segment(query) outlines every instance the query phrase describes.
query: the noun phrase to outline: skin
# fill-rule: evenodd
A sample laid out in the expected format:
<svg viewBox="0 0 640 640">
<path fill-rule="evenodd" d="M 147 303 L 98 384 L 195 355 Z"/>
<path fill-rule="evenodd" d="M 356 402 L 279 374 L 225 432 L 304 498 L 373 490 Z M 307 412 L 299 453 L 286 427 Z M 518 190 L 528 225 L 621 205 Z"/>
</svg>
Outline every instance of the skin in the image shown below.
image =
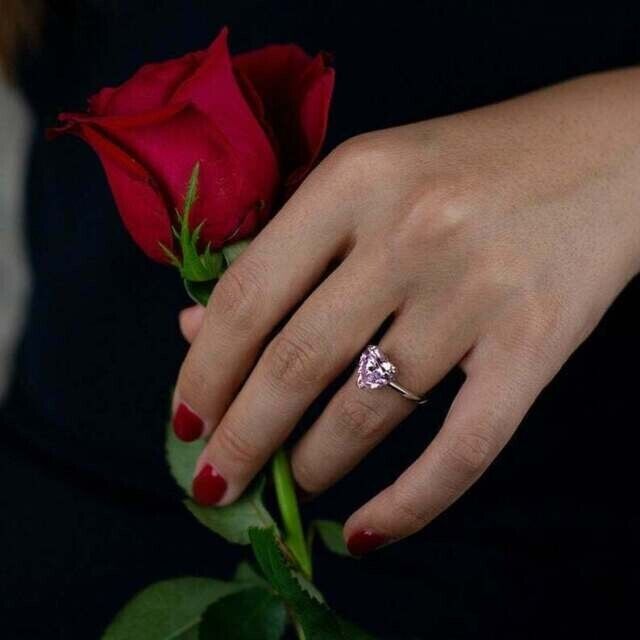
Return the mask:
<svg viewBox="0 0 640 640">
<path fill-rule="evenodd" d="M 210 462 L 229 483 L 221 504 L 232 503 L 290 433 L 310 403 L 342 371 L 351 364 L 385 320 L 393 319 L 379 345 L 399 368 L 399 382 L 419 394 L 426 393 L 452 368 L 459 365 L 467 376 L 436 438 L 393 483 L 356 511 L 345 524 L 345 538 L 369 529 L 394 542 L 420 530 L 468 489 L 501 451 L 542 389 L 597 324 L 620 290 L 640 271 L 640 69 L 629 69 L 581 78 L 485 108 L 359 136 L 339 146 L 320 165 L 220 281 L 206 309 L 195 307 L 181 313 L 181 329 L 192 345 L 180 371 L 173 406 L 183 400 L 205 420 L 209 441 L 196 470 Z M 416 407 L 391 389 L 371 391 L 357 389 L 354 374 L 291 453 L 296 482 L 311 495 L 322 492 L 345 475 Z"/>
</svg>

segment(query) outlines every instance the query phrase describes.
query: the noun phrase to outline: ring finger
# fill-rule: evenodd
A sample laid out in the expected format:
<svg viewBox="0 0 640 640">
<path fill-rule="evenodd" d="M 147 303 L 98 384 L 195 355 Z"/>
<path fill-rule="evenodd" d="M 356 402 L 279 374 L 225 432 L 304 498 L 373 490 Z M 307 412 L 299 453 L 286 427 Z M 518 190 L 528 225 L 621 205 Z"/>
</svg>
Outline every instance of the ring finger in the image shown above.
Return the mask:
<svg viewBox="0 0 640 640">
<path fill-rule="evenodd" d="M 307 493 L 316 494 L 325 490 L 345 475 L 354 467 L 401 422 L 416 408 L 416 402 L 405 398 L 394 389 L 360 389 L 356 383 L 356 373 L 338 391 L 317 421 L 296 445 L 292 455 L 292 469 L 298 485 Z M 445 312 L 425 314 L 415 307 L 408 308 L 397 318 L 381 341 L 380 348 L 397 368 L 397 381 L 414 393 L 422 395 L 432 388 L 462 359 L 473 343 L 472 323 L 460 322 L 457 318 L 459 311 L 451 307 Z"/>
</svg>

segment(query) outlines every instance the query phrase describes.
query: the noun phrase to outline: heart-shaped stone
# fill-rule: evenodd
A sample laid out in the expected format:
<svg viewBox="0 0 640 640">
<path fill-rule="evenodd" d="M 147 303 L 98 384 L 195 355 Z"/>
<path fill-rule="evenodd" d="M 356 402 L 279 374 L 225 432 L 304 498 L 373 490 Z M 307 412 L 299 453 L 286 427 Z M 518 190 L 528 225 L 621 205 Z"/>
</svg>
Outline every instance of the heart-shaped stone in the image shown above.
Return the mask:
<svg viewBox="0 0 640 640">
<path fill-rule="evenodd" d="M 377 389 L 388 385 L 395 378 L 396 372 L 396 367 L 389 360 L 383 352 L 376 345 L 369 345 L 363 352 L 360 358 L 358 366 L 357 386 L 362 389 Z"/>
</svg>

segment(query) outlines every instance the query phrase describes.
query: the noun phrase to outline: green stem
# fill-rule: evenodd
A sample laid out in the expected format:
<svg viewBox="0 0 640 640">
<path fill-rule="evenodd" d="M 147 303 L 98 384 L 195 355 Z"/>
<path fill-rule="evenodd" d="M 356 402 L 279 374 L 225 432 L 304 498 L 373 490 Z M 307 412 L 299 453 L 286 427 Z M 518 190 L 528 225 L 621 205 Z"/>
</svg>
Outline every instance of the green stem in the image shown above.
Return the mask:
<svg viewBox="0 0 640 640">
<path fill-rule="evenodd" d="M 281 448 L 275 455 L 272 461 L 272 473 L 274 481 L 277 500 L 284 529 L 284 541 L 303 572 L 310 579 L 312 575 L 312 564 L 303 529 L 292 473 L 287 455 Z"/>
<path fill-rule="evenodd" d="M 296 621 L 294 621 L 294 626 L 296 633 L 297 636 L 299 640 L 306 640 L 306 637 L 303 629 L 301 625 Z"/>
</svg>

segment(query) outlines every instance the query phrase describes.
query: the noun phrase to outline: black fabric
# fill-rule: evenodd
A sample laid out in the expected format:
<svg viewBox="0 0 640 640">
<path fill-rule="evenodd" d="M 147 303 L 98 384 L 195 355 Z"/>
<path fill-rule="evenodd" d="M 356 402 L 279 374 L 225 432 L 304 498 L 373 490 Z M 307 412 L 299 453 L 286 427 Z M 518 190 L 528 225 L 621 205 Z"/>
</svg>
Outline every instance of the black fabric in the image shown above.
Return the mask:
<svg viewBox="0 0 640 640">
<path fill-rule="evenodd" d="M 60 110 L 82 109 L 87 96 L 103 86 L 121 83 L 140 65 L 206 46 L 225 23 L 231 27 L 231 49 L 240 51 L 274 42 L 298 42 L 311 52 L 324 49 L 335 53 L 337 88 L 327 148 L 357 133 L 469 109 L 584 73 L 640 62 L 640 22 L 626 4 L 589 5 L 589 11 L 505 2 L 361 2 L 164 0 L 156 2 L 89 0 L 51 5 L 41 50 L 23 61 L 21 82 L 38 118 L 29 174 L 25 231 L 34 279 L 26 328 L 17 354 L 12 388 L 1 414 L 2 522 L 0 536 L 2 637 L 12 638 L 96 638 L 120 605 L 145 583 L 176 575 L 229 575 L 239 550 L 217 542 L 181 509 L 178 493 L 164 466 L 163 442 L 170 390 L 186 348 L 177 329 L 177 310 L 188 304 L 175 272 L 146 260 L 124 231 L 96 156 L 82 142 L 69 138 L 46 144 L 42 132 Z M 599 637 L 633 613 L 632 602 L 637 589 L 639 509 L 635 496 L 638 435 L 634 405 L 635 377 L 620 364 L 638 362 L 638 281 L 629 286 L 594 334 L 544 392 L 496 464 L 462 500 L 419 535 L 364 562 L 347 562 L 321 554 L 317 576 L 338 609 L 381 635 L 406 638 Z M 342 518 L 396 476 L 426 445 L 441 423 L 459 382 L 454 373 L 438 390 L 433 403 L 418 411 L 348 479 L 307 508 L 310 514 Z"/>
</svg>

